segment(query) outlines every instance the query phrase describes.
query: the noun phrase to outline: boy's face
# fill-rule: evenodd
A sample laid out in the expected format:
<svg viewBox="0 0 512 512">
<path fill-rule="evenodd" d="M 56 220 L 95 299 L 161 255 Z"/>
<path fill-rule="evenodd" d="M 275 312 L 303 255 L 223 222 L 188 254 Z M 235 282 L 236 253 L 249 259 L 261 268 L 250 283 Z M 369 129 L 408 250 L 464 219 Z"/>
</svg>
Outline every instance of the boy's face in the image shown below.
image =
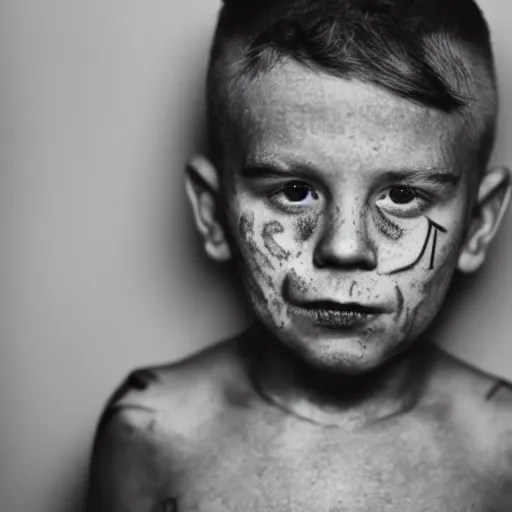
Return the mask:
<svg viewBox="0 0 512 512">
<path fill-rule="evenodd" d="M 409 346 L 430 323 L 440 307 L 457 264 L 474 198 L 476 153 L 472 151 L 467 128 L 458 115 L 447 115 L 399 98 L 376 86 L 332 77 L 290 61 L 234 92 L 227 156 L 221 180 L 232 252 L 238 261 L 244 286 L 257 316 L 274 335 L 311 364 L 332 371 L 358 374 L 372 369 Z"/>
</svg>

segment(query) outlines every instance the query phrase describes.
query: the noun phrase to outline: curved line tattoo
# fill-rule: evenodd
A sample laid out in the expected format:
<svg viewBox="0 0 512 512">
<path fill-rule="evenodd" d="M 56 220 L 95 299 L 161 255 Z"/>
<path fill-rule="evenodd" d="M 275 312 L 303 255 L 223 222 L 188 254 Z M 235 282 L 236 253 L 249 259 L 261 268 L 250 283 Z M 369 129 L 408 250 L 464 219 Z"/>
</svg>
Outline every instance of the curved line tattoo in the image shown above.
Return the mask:
<svg viewBox="0 0 512 512">
<path fill-rule="evenodd" d="M 289 252 L 284 250 L 274 239 L 273 236 L 284 232 L 284 227 L 280 223 L 276 221 L 266 223 L 263 227 L 262 232 L 262 237 L 266 248 L 270 254 L 279 260 L 285 260 L 289 258 L 290 254 Z"/>
<path fill-rule="evenodd" d="M 418 257 L 410 264 L 406 266 L 388 273 L 391 275 L 408 270 L 414 267 L 421 261 L 425 254 L 427 250 L 430 239 L 433 235 L 432 253 L 431 251 L 429 271 L 434 268 L 436 250 L 437 248 L 438 236 L 438 232 L 447 233 L 447 229 L 445 228 L 428 217 L 426 218 L 429 224 L 426 238 L 421 251 Z"/>
</svg>

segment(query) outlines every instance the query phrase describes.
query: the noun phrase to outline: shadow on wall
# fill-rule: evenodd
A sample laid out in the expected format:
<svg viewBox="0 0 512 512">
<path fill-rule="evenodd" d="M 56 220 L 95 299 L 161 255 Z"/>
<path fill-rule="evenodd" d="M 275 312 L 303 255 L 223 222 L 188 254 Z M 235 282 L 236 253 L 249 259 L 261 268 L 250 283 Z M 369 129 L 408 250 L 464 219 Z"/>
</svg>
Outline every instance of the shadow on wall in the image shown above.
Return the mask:
<svg viewBox="0 0 512 512">
<path fill-rule="evenodd" d="M 192 277 L 208 282 L 208 289 L 216 290 L 221 297 L 228 297 L 231 314 L 246 321 L 248 314 L 244 308 L 241 291 L 233 277 L 231 265 L 218 265 L 211 262 L 207 257 L 203 249 L 202 242 L 196 230 L 188 203 L 185 199 L 183 171 L 186 162 L 182 162 L 182 168 L 176 169 L 176 155 L 170 155 L 164 150 L 166 155 L 162 166 L 164 170 L 153 185 L 156 198 L 160 191 L 173 191 L 179 185 L 179 200 L 170 196 L 164 199 L 164 206 L 158 229 L 160 236 L 154 238 L 159 245 L 156 252 L 160 253 L 159 260 L 165 266 L 171 262 L 175 266 L 179 266 L 181 272 L 193 282 Z M 67 474 L 68 483 L 62 491 L 58 512 L 85 512 L 85 505 L 92 448 L 92 439 L 84 440 L 84 446 L 77 448 L 81 453 L 76 462 Z M 184 151 L 189 155 L 207 150 L 207 140 L 203 94 L 204 70 L 198 68 L 196 81 L 199 85 L 194 93 L 188 95 L 187 105 L 183 106 L 183 110 L 190 113 L 190 118 L 194 120 L 186 128 L 188 132 L 183 137 L 188 148 Z M 176 296 L 175 284 L 170 273 L 157 265 L 150 271 L 161 284 L 163 276 L 169 276 L 169 280 L 163 283 L 164 293 L 171 298 Z M 167 140 L 182 129 L 172 117 L 172 107 L 168 106 L 168 132 L 163 135 L 163 140 Z M 198 291 L 193 290 L 191 299 L 196 300 Z M 95 428 L 99 419 L 95 418 Z"/>
<path fill-rule="evenodd" d="M 229 286 L 228 269 L 216 269 L 209 261 L 203 251 L 199 237 L 195 235 L 195 231 L 188 206 L 185 201 L 180 201 L 176 212 L 176 204 L 171 205 L 172 201 L 170 197 L 163 214 L 165 218 L 158 229 L 162 231 L 158 239 L 163 246 L 158 248 L 162 254 L 162 261 L 184 261 L 187 273 L 198 272 L 217 286 Z M 82 446 L 78 448 L 80 455 L 74 465 L 66 474 L 66 484 L 59 490 L 62 494 L 57 512 L 85 512 L 86 499 L 93 439 L 84 439 Z M 204 119 L 202 91 L 198 90 L 195 94 L 189 96 L 190 103 L 189 108 L 190 116 L 194 118 L 189 135 L 185 137 L 192 151 L 202 150 L 206 147 L 204 130 L 200 130 Z M 176 187 L 177 177 L 172 160 L 172 155 L 168 155 L 169 162 L 164 163 L 165 172 L 161 173 L 161 183 L 154 183 L 155 191 L 154 197 L 158 196 L 157 190 L 172 190 Z M 172 288 L 172 281 L 163 284 L 169 296 L 177 293 Z M 155 278 L 161 280 L 164 273 L 161 269 L 153 269 L 158 274 Z M 176 132 L 177 126 L 170 126 L 167 137 Z M 182 223 L 184 228 L 177 230 L 172 225 L 176 222 Z M 99 417 L 95 419 L 95 430 Z M 108 402 L 106 395 L 104 403 Z M 167 119 L 173 118 L 168 114 Z M 172 218 L 177 217 L 178 221 Z"/>
</svg>

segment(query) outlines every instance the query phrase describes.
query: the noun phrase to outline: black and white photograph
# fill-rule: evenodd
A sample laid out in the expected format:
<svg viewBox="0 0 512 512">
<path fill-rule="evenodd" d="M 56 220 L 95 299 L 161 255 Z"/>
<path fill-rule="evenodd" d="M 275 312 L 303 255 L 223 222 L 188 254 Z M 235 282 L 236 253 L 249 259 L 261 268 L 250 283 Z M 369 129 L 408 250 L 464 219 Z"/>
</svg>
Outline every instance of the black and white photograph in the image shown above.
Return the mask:
<svg viewBox="0 0 512 512">
<path fill-rule="evenodd" d="M 512 145 L 512 4 L 504 0 L 253 0 L 123 1 L 8 0 L 1 2 L 2 78 L 0 82 L 3 269 L 0 456 L 0 511 L 17 512 L 512 512 Z"/>
</svg>

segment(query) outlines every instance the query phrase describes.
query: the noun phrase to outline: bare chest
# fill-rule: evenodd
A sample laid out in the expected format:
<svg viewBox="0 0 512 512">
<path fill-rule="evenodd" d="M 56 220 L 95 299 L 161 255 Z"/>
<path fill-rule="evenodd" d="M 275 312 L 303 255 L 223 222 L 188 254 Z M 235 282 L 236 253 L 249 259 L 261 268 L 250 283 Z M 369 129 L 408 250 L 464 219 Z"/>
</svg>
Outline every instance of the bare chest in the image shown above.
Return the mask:
<svg viewBox="0 0 512 512">
<path fill-rule="evenodd" d="M 477 462 L 452 440 L 430 435 L 423 431 L 382 434 L 376 431 L 374 436 L 353 436 L 334 431 L 320 434 L 302 426 L 294 425 L 278 432 L 273 431 L 234 429 L 212 438 L 184 461 L 170 495 L 175 499 L 175 508 L 161 511 L 200 512 L 372 512 L 377 511 L 388 512 L 507 512 L 500 505 L 501 484 L 493 480 Z"/>
</svg>

